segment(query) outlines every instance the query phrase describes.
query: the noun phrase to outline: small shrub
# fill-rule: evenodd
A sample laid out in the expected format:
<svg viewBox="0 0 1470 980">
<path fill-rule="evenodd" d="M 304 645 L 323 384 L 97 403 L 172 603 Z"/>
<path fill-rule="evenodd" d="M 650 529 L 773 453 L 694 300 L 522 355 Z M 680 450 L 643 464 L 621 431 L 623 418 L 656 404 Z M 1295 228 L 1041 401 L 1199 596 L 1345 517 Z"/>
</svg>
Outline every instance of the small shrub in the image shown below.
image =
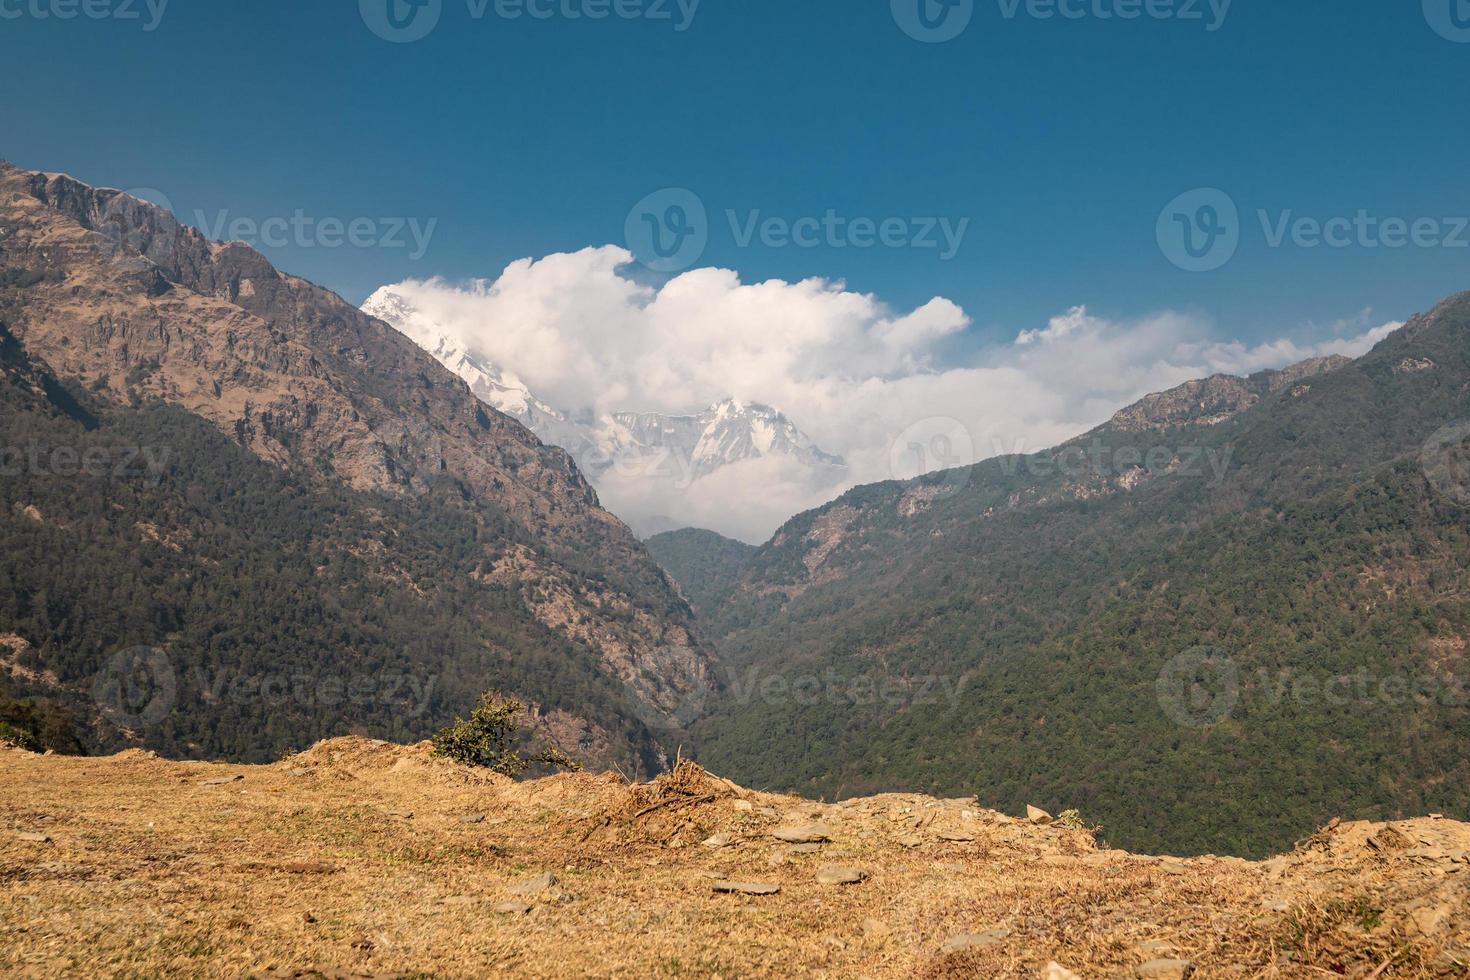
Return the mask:
<svg viewBox="0 0 1470 980">
<path fill-rule="evenodd" d="M 41 752 L 42 748 L 39 742 L 32 733 L 0 720 L 0 744 L 10 745 L 33 752 Z"/>
<path fill-rule="evenodd" d="M 1062 812 L 1055 821 L 1057 825 L 1068 829 L 1085 831 L 1096 837 L 1103 829 L 1102 825 L 1089 825 L 1082 816 L 1078 809 L 1069 809 Z"/>
<path fill-rule="evenodd" d="M 496 692 L 483 694 L 468 720 L 458 719 L 432 737 L 434 754 L 465 765 L 489 769 L 513 778 L 521 776 L 533 763 L 576 771 L 582 767 L 554 745 L 546 745 L 528 758 L 523 758 L 516 747 L 527 735 L 520 720 L 524 707 L 520 701 L 503 696 Z"/>
</svg>

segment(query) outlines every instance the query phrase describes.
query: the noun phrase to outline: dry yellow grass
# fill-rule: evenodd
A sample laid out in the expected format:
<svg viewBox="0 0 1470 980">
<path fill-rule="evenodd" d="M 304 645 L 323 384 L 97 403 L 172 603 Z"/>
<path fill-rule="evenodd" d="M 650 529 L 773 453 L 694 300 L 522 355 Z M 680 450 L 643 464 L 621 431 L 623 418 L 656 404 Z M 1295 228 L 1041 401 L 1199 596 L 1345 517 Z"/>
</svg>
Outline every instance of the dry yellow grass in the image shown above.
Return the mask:
<svg viewBox="0 0 1470 980">
<path fill-rule="evenodd" d="M 569 775 L 518 784 L 429 758 L 427 746 L 402 747 L 339 738 L 275 765 L 256 767 L 169 762 L 135 750 L 110 758 L 64 758 L 0 749 L 0 974 L 8 976 L 768 976 L 1043 977 L 1053 960 L 1080 978 L 1134 976 L 1144 962 L 1169 957 L 1193 962 L 1197 977 L 1464 977 L 1470 956 L 1470 826 L 1443 819 L 1340 825 L 1321 832 L 1290 855 L 1261 863 L 1216 858 L 1160 859 L 1102 850 L 1086 832 L 1019 821 L 964 802 L 895 794 L 831 805 L 749 792 L 688 765 L 650 785 L 628 786 L 613 776 Z M 793 854 L 770 831 L 815 822 L 827 829 L 831 841 Z M 817 885 L 816 870 L 823 865 L 855 866 L 869 876 L 857 885 Z M 779 894 L 758 897 L 714 892 L 715 879 L 780 885 Z M 963 933 L 979 936 L 967 950 L 945 951 L 946 942 Z M 549 871 L 556 880 L 543 890 L 516 887 Z M 516 902 L 530 911 L 496 911 Z"/>
</svg>

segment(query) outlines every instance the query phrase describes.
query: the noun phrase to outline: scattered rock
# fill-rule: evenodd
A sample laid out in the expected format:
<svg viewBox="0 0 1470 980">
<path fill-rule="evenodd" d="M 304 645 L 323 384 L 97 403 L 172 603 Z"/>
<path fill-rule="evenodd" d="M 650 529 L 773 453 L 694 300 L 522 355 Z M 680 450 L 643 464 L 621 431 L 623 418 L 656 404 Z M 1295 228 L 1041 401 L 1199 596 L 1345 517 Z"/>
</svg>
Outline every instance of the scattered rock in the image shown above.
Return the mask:
<svg viewBox="0 0 1470 980">
<path fill-rule="evenodd" d="M 199 785 L 204 786 L 216 786 L 225 785 L 244 780 L 243 775 L 235 775 L 210 778 L 200 781 Z"/>
<path fill-rule="evenodd" d="M 1177 959 L 1155 959 L 1143 964 L 1137 968 L 1136 975 L 1143 980 L 1184 980 L 1193 975 L 1195 968 L 1193 962 Z"/>
<path fill-rule="evenodd" d="M 817 870 L 816 877 L 816 883 L 823 885 L 834 885 L 857 884 L 867 879 L 867 872 L 859 868 L 836 866 L 825 866 Z"/>
<path fill-rule="evenodd" d="M 51 843 L 52 839 L 48 834 L 37 832 L 16 832 L 15 836 L 18 840 L 35 843 Z"/>
<path fill-rule="evenodd" d="M 781 890 L 779 885 L 768 883 L 738 882 L 730 881 L 718 881 L 713 884 L 714 891 L 720 893 L 729 893 L 762 896 L 778 894 Z"/>
<path fill-rule="evenodd" d="M 749 812 L 753 810 L 753 806 L 748 800 L 736 800 L 731 804 L 735 810 L 741 812 Z"/>
<path fill-rule="evenodd" d="M 498 914 L 521 915 L 531 912 L 533 908 L 531 904 L 521 901 L 508 901 L 495 905 L 493 911 Z"/>
<path fill-rule="evenodd" d="M 951 937 L 945 941 L 942 949 L 946 952 L 954 952 L 997 945 L 1004 941 L 1010 934 L 1010 928 L 997 928 L 974 934 L 959 934 Z"/>
<path fill-rule="evenodd" d="M 1046 811 L 1032 805 L 1028 805 L 1026 809 L 1027 818 L 1030 823 L 1038 825 L 1044 825 L 1052 823 L 1054 818 Z"/>
<path fill-rule="evenodd" d="M 974 842 L 977 838 L 976 833 L 965 831 L 940 831 L 937 836 L 942 840 L 949 842 Z"/>
<path fill-rule="evenodd" d="M 558 880 L 553 873 L 549 872 L 510 886 L 506 890 L 508 894 L 523 896 L 532 896 L 541 894 L 554 886 Z"/>
<path fill-rule="evenodd" d="M 1082 980 L 1079 976 L 1055 961 L 1051 961 L 1043 971 L 1041 976 L 1041 980 Z"/>
<path fill-rule="evenodd" d="M 414 815 L 413 811 L 398 809 L 391 809 L 387 811 L 387 815 L 393 817 L 406 820 L 413 819 Z"/>
<path fill-rule="evenodd" d="M 781 827 L 771 830 L 770 835 L 779 840 L 792 844 L 819 843 L 830 841 L 831 837 L 831 831 L 823 825 L 817 824 Z"/>
<path fill-rule="evenodd" d="M 923 839 L 919 836 L 910 836 L 900 837 L 896 842 L 901 846 L 909 849 L 920 847 L 923 843 Z"/>
<path fill-rule="evenodd" d="M 484 814 L 465 814 L 458 817 L 459 823 L 470 825 L 483 823 L 486 818 Z"/>
<path fill-rule="evenodd" d="M 293 778 L 299 778 L 312 774 L 314 770 L 310 768 L 294 768 L 288 771 L 287 776 Z"/>
<path fill-rule="evenodd" d="M 1168 940 L 1150 940 L 1138 944 L 1134 949 L 1151 960 L 1157 958 L 1180 951 L 1176 944 Z"/>
<path fill-rule="evenodd" d="M 723 848 L 731 845 L 734 839 L 733 835 L 728 833 L 717 833 L 705 839 L 702 843 L 704 846 L 712 848 Z"/>
<path fill-rule="evenodd" d="M 885 923 L 880 920 L 873 918 L 867 918 L 862 921 L 861 926 L 863 932 L 866 936 L 874 938 L 883 938 L 891 935 L 892 929 Z"/>
</svg>

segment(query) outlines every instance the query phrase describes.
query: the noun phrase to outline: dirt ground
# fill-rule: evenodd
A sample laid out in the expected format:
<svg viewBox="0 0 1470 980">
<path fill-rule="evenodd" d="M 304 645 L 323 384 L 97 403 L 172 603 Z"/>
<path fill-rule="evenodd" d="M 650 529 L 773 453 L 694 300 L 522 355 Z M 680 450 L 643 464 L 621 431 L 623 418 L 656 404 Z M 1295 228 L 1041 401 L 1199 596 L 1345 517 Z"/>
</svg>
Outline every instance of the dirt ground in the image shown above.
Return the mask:
<svg viewBox="0 0 1470 980">
<path fill-rule="evenodd" d="M 1228 858 L 1160 859 L 1105 849 L 1086 831 L 983 811 L 971 801 L 891 794 L 829 805 L 747 791 L 687 764 L 651 783 L 631 787 L 615 776 L 569 775 L 518 783 L 430 758 L 427 745 L 405 747 L 351 738 L 328 741 L 275 765 L 255 767 L 171 762 L 137 750 L 106 758 L 73 758 L 0 750 L 0 976 L 489 977 L 801 976 L 942 977 L 1470 977 L 1470 825 L 1432 817 L 1386 824 L 1345 823 L 1323 829 L 1291 854 L 1256 864 Z"/>
</svg>

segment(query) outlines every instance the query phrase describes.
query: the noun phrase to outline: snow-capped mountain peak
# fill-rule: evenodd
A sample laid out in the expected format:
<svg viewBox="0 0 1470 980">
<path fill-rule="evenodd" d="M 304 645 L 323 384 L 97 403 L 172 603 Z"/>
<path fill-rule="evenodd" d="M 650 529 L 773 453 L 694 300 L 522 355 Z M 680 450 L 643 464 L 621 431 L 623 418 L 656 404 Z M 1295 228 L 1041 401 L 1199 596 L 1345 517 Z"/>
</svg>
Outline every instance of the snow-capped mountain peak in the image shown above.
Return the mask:
<svg viewBox="0 0 1470 980">
<path fill-rule="evenodd" d="M 569 414 L 540 400 L 519 376 L 469 349 L 415 308 L 411 301 L 390 287 L 382 287 L 363 303 L 363 311 L 388 323 L 457 374 L 483 402 L 520 421 L 545 442 L 567 449 L 594 483 L 612 470 L 675 483 L 681 489 L 728 466 L 755 459 L 785 458 L 829 476 L 846 466 L 842 459 L 824 452 L 781 411 L 760 403 L 732 397 L 715 402 L 703 411 L 682 415 L 653 412 L 617 412 L 594 419 L 573 419 Z"/>
<path fill-rule="evenodd" d="M 558 445 L 571 433 L 556 431 L 555 439 L 550 434 L 560 426 L 573 426 L 564 414 L 536 398 L 525 383 L 516 375 L 476 355 L 464 345 L 453 340 L 435 325 L 426 321 L 406 298 L 384 286 L 372 294 L 361 307 L 364 312 L 387 323 L 433 356 L 462 379 L 479 399 L 500 411 L 517 419 L 537 433 L 546 442 Z"/>
</svg>

